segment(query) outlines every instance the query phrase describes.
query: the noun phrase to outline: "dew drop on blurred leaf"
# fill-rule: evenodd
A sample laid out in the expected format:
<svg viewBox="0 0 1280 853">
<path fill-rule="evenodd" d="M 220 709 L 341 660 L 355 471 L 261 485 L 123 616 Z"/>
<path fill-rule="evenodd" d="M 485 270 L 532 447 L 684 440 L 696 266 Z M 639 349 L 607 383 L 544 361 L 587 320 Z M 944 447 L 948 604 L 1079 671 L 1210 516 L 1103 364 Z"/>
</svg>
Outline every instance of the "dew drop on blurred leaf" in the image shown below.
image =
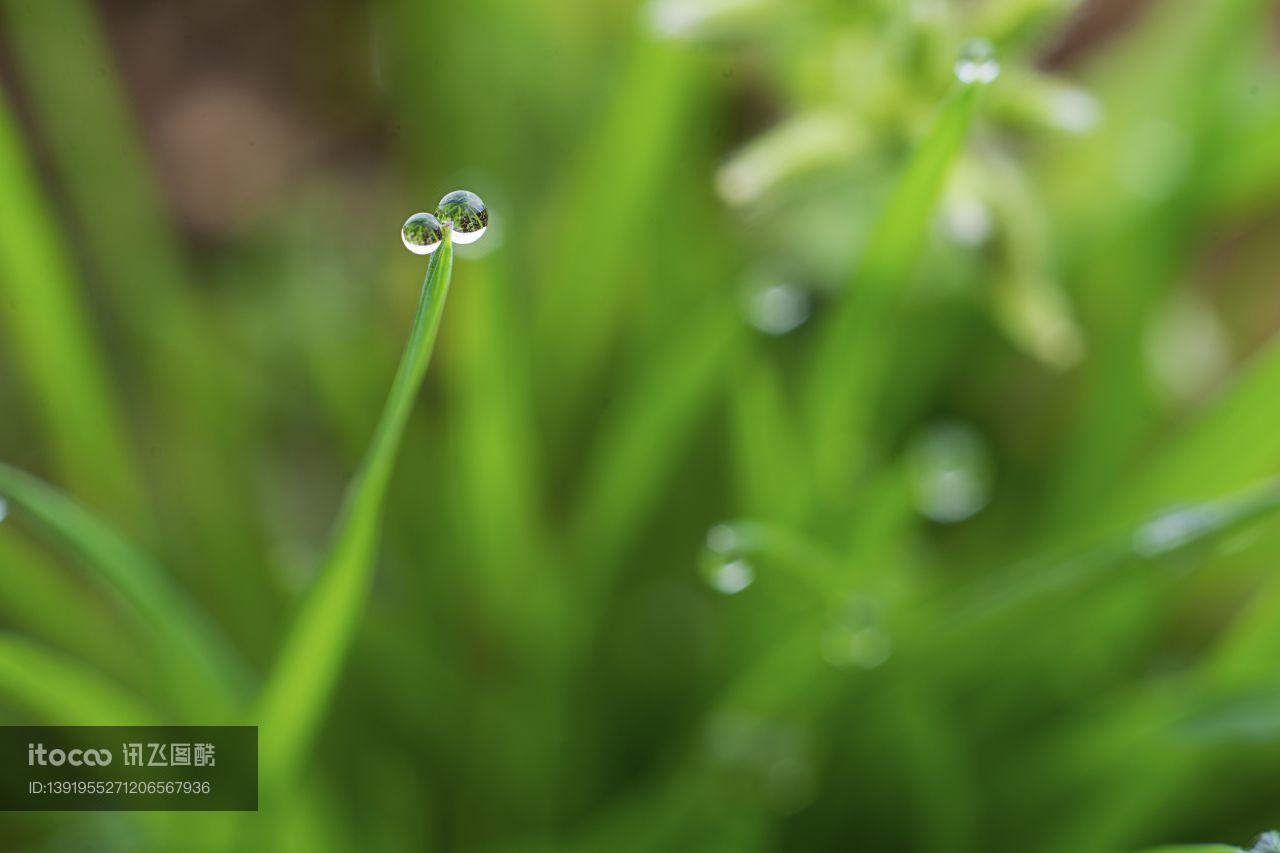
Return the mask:
<svg viewBox="0 0 1280 853">
<path fill-rule="evenodd" d="M 967 85 L 986 85 L 995 81 L 1000 74 L 1001 66 L 996 57 L 994 46 L 987 39 L 977 38 L 966 43 L 959 54 L 954 67 L 955 75 L 960 82 Z"/>
<path fill-rule="evenodd" d="M 712 559 L 706 563 L 703 570 L 704 579 L 712 589 L 725 595 L 735 595 L 747 589 L 755 580 L 755 571 L 752 565 L 743 559 L 719 560 Z"/>
<path fill-rule="evenodd" d="M 454 243 L 462 245 L 474 243 L 484 235 L 488 225 L 488 212 L 482 200 L 476 194 L 463 190 L 458 190 L 448 194 L 441 199 L 436 214 L 440 221 L 452 227 Z"/>
<path fill-rule="evenodd" d="M 1094 130 L 1101 120 L 1101 108 L 1096 98 L 1085 90 L 1073 87 L 1065 87 L 1052 94 L 1050 101 L 1051 118 L 1056 125 L 1069 133 L 1086 134 Z"/>
<path fill-rule="evenodd" d="M 873 669 L 889 660 L 892 648 L 889 637 L 879 628 L 873 626 L 857 627 L 842 623 L 837 623 L 829 627 L 824 633 L 821 640 L 821 652 L 824 659 L 835 668 L 848 669 L 856 668 Z"/>
<path fill-rule="evenodd" d="M 992 464 L 984 443 L 974 430 L 961 424 L 942 424 L 929 429 L 913 441 L 907 452 L 907 462 L 910 484 L 917 509 L 925 517 L 941 523 L 955 523 L 969 518 L 985 507 L 990 500 L 992 483 Z"/>
<path fill-rule="evenodd" d="M 1230 336 L 1209 301 L 1193 292 L 1184 292 L 1174 297 L 1156 316 L 1145 341 L 1148 364 L 1154 376 L 1171 398 L 1181 401 L 1193 400 L 1209 391 L 1229 370 L 1231 361 Z"/>
<path fill-rule="evenodd" d="M 941 212 L 941 224 L 948 237 L 958 244 L 974 247 L 983 245 L 990 237 L 994 228 L 992 216 L 989 207 L 980 199 L 970 195 L 955 195 L 946 199 Z"/>
<path fill-rule="evenodd" d="M 1137 529 L 1133 537 L 1133 548 L 1142 557 L 1156 557 L 1173 551 L 1211 532 L 1223 522 L 1224 515 L 1221 509 L 1212 505 L 1203 505 L 1177 508 L 1158 516 Z"/>
<path fill-rule="evenodd" d="M 706 539 L 707 549 L 721 555 L 727 555 L 741 547 L 741 539 L 734 527 L 728 524 L 716 524 L 708 531 Z"/>
<path fill-rule="evenodd" d="M 806 322 L 810 313 L 810 297 L 805 291 L 788 284 L 773 284 L 762 286 L 748 286 L 744 296 L 744 311 L 748 322 L 757 330 L 770 335 L 779 336 L 791 332 Z"/>
<path fill-rule="evenodd" d="M 441 245 L 443 237 L 442 227 L 436 216 L 429 213 L 421 212 L 409 217 L 402 227 L 402 240 L 406 248 L 415 254 L 424 255 L 432 253 Z"/>
</svg>

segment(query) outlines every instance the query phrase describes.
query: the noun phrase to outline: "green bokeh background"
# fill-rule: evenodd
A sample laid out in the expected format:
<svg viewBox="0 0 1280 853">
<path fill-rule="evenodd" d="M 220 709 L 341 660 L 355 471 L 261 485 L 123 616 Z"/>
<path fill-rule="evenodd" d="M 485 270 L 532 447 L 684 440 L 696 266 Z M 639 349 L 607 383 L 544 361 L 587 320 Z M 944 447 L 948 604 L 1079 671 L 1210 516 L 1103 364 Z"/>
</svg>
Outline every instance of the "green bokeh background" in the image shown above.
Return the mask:
<svg viewBox="0 0 1280 853">
<path fill-rule="evenodd" d="M 253 815 L 3 814 L 3 850 L 596 851 L 1111 851 L 1203 842 L 1239 844 L 1280 823 L 1280 437 L 1280 100 L 1276 4 L 1259 0 L 665 0 L 212 2 L 0 0 L 0 461 L 53 485 L 129 566 L 153 562 L 185 625 L 224 646 L 244 680 L 245 707 L 222 707 L 180 643 L 166 641 L 102 562 L 11 494 L 0 533 L 0 722 L 68 724 L 254 722 L 253 702 L 316 575 L 345 486 L 373 431 L 413 313 L 425 262 L 400 246 L 398 224 L 458 187 L 481 194 L 492 213 L 487 237 L 458 250 L 438 347 L 390 484 L 375 582 L 302 771 Z M 994 44 L 1002 74 L 987 87 L 958 84 L 953 61 L 978 36 Z"/>
</svg>

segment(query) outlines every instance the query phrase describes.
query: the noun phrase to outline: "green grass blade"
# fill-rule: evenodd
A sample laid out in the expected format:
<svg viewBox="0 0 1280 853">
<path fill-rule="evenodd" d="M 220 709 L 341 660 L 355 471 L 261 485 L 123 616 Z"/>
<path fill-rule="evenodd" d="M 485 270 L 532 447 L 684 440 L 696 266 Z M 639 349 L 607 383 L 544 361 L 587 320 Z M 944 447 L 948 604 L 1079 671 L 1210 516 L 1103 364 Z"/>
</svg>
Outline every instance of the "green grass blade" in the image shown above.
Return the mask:
<svg viewBox="0 0 1280 853">
<path fill-rule="evenodd" d="M 854 474 L 861 453 L 865 453 L 876 381 L 884 370 L 895 306 L 916 260 L 945 181 L 964 144 L 975 115 L 980 91 L 974 86 L 958 86 L 943 103 L 933 125 L 907 165 L 867 245 L 866 252 L 833 317 L 827 323 L 808 371 L 805 403 L 813 445 L 813 459 L 824 492 L 838 491 Z"/>
<path fill-rule="evenodd" d="M 790 411 L 781 373 L 762 356 L 753 355 L 744 358 L 731 389 L 733 443 L 737 491 L 741 498 L 740 510 L 744 515 L 771 519 L 786 524 L 799 524 L 807 515 L 811 498 L 808 480 L 805 476 L 804 447 Z"/>
<path fill-rule="evenodd" d="M 45 483 L 0 462 L 0 494 L 27 513 L 50 536 L 81 558 L 96 578 L 117 592 L 131 607 L 157 639 L 157 650 L 164 660 L 171 682 L 177 690 L 176 697 L 187 711 L 215 723 L 225 723 L 234 709 L 235 695 L 242 686 L 243 677 L 238 664 L 208 621 L 189 601 L 170 586 L 163 571 L 133 545 L 106 524 Z"/>
<path fill-rule="evenodd" d="M 47 554 L 10 530 L 0 531 L 0 611 L 7 624 L 40 641 L 46 642 L 102 667 L 114 676 L 131 680 L 144 676 L 145 668 L 137 637 L 94 596 L 89 588 L 76 582 Z M 102 637 L 114 637 L 113 643 L 103 643 Z"/>
<path fill-rule="evenodd" d="M 0 97 L 0 186 L 5 187 L 0 203 L 0 295 L 5 305 L 0 318 L 8 328 L 13 358 L 25 374 L 47 441 L 63 480 L 78 495 L 114 519 L 144 527 L 144 489 L 136 477 L 121 413 L 109 390 L 111 385 L 77 292 L 74 273 L 68 261 L 72 249 L 44 199 L 4 100 Z"/>
<path fill-rule="evenodd" d="M 678 142 L 703 85 L 696 79 L 697 60 L 687 51 L 649 38 L 640 38 L 601 126 L 591 135 L 562 196 L 554 200 L 544 222 L 555 229 L 546 236 L 549 241 L 573 234 L 575 249 L 547 268 L 552 278 L 544 284 L 536 316 L 539 347 L 548 354 L 548 373 L 555 381 L 542 386 L 555 411 L 570 413 L 600 366 L 626 308 L 634 277 L 629 275 L 630 264 L 651 245 L 637 236 L 649 232 L 647 216 L 657 203 L 664 176 L 672 172 L 671 162 L 685 149 Z"/>
<path fill-rule="evenodd" d="M 453 258 L 452 241 L 446 232 L 445 243 L 431 256 L 409 339 L 376 430 L 357 473 L 349 485 L 318 580 L 302 604 L 285 639 L 273 671 L 261 695 L 256 717 L 263 730 L 262 770 L 265 788 L 278 791 L 297 769 L 320 722 L 368 596 L 374 565 L 383 504 L 397 454 L 416 396 L 428 367 L 450 284 Z"/>
<path fill-rule="evenodd" d="M 174 554 L 175 568 L 198 580 L 221 620 L 260 645 L 268 640 L 260 619 L 251 618 L 273 592 L 262 570 L 260 532 L 252 501 L 244 500 L 253 487 L 244 461 L 252 456 L 246 445 L 249 409 L 242 398 L 244 378 L 255 371 L 236 369 L 237 348 L 215 338 L 209 309 L 194 283 L 136 130 L 100 17 L 87 0 L 52 0 L 42 3 L 2 0 L 0 16 L 54 173 L 69 205 L 69 222 L 62 232 L 76 235 L 77 251 L 84 254 L 137 379 L 138 396 L 150 419 L 148 450 L 157 492 L 183 493 L 181 514 L 161 518 L 158 526 L 183 548 Z M 92 144 L 86 144 L 86 128 L 92 128 Z M 81 418 L 68 424 L 95 422 Z"/>
<path fill-rule="evenodd" d="M 522 589 L 547 549 L 547 537 L 539 507 L 541 472 L 537 463 L 535 428 L 526 365 L 521 361 L 522 341 L 512 314 L 511 291 L 500 259 L 490 257 L 471 266 L 468 287 L 454 297 L 451 313 L 454 332 L 449 366 L 453 373 L 449 383 L 463 469 L 459 477 L 459 523 L 464 526 L 478 558 L 491 604 L 525 611 Z M 502 536 L 493 536 L 495 528 L 508 532 Z"/>
<path fill-rule="evenodd" d="M 1277 337 L 1162 451 L 1156 454 L 1144 471 L 1122 488 L 1110 506 L 1113 511 L 1128 515 L 1149 511 L 1153 506 L 1187 499 L 1199 494 L 1236 488 L 1274 472 L 1280 463 L 1280 396 L 1275 392 L 1280 385 L 1280 337 Z"/>
<path fill-rule="evenodd" d="M 685 438 L 725 377 L 742 326 L 737 313 L 717 300 L 707 314 L 696 314 L 684 328 L 673 332 L 642 376 L 634 384 L 629 398 L 618 403 L 616 413 L 603 431 L 578 497 L 570 535 L 583 558 L 592 566 L 611 567 L 646 518 Z M 603 589 L 610 579 L 599 575 L 592 582 Z"/>
<path fill-rule="evenodd" d="M 142 702 L 125 691 L 74 661 L 10 634 L 0 633 L 0 704 L 15 705 L 32 714 L 40 721 L 58 725 L 147 725 L 157 722 L 156 715 Z"/>
</svg>

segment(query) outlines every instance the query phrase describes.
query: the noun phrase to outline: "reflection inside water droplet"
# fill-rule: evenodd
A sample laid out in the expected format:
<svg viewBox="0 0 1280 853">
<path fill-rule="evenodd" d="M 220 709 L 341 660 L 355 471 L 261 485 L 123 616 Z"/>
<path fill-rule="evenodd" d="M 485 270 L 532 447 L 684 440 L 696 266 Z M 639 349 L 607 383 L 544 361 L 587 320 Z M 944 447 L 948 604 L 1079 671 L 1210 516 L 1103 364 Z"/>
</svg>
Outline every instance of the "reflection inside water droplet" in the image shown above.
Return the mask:
<svg viewBox="0 0 1280 853">
<path fill-rule="evenodd" d="M 912 443 L 907 452 L 907 464 L 911 488 L 918 511 L 929 519 L 942 523 L 957 523 L 973 516 L 989 503 L 993 478 L 991 462 L 983 441 L 973 429 L 961 424 L 944 424 L 930 428 Z"/>
<path fill-rule="evenodd" d="M 489 218 L 487 209 L 480 197 L 466 190 L 458 190 L 448 194 L 440 200 L 436 214 L 441 223 L 452 226 L 453 242 L 462 245 L 473 243 L 480 239 L 487 229 Z"/>
<path fill-rule="evenodd" d="M 441 245 L 443 238 L 442 226 L 436 217 L 430 213 L 420 212 L 408 218 L 403 225 L 401 233 L 403 245 L 415 254 L 424 255 L 432 253 Z"/>
<path fill-rule="evenodd" d="M 996 57 L 995 49 L 991 42 L 984 38 L 977 38 L 966 43 L 955 63 L 954 70 L 957 80 L 967 85 L 986 85 L 992 83 L 999 77 L 1001 66 Z"/>
</svg>

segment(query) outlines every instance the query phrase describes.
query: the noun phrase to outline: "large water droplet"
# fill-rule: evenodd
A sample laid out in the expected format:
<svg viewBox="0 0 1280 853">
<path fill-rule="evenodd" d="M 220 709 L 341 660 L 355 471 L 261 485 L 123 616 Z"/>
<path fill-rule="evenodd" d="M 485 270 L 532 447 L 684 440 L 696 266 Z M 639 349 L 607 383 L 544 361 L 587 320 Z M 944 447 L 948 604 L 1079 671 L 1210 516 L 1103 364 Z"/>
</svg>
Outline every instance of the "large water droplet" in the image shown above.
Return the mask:
<svg viewBox="0 0 1280 853">
<path fill-rule="evenodd" d="M 992 480 L 991 463 L 983 442 L 974 430 L 961 424 L 944 424 L 930 429 L 913 441 L 906 454 L 910 483 L 918 511 L 929 519 L 942 523 L 956 523 L 974 515 L 987 505 L 990 499 Z"/>
<path fill-rule="evenodd" d="M 1280 853 L 1280 832 L 1274 831 L 1270 831 L 1262 834 L 1257 838 L 1251 850 L 1251 853 Z"/>
<path fill-rule="evenodd" d="M 776 336 L 787 334 L 800 326 L 808 319 L 810 312 L 810 298 L 806 292 L 789 284 L 778 284 L 749 287 L 746 292 L 744 309 L 748 322 L 759 331 Z"/>
<path fill-rule="evenodd" d="M 453 242 L 460 244 L 468 244 L 478 241 L 484 234 L 488 225 L 488 212 L 482 200 L 475 194 L 461 189 L 448 194 L 441 199 L 436 214 L 441 222 L 452 227 Z"/>
<path fill-rule="evenodd" d="M 735 559 L 712 559 L 705 564 L 703 570 L 704 580 L 715 590 L 725 595 L 735 595 L 747 589 L 755 581 L 755 571 L 753 566 L 743 558 Z"/>
<path fill-rule="evenodd" d="M 983 37 L 970 40 L 964 45 L 956 61 L 954 68 L 955 75 L 960 82 L 967 85 L 986 85 L 992 83 L 999 77 L 1001 66 L 996 57 L 995 49 L 991 42 Z"/>
<path fill-rule="evenodd" d="M 407 219 L 402 227 L 402 242 L 410 251 L 420 255 L 426 255 L 432 253 L 441 245 L 443 238 L 442 226 L 437 217 L 429 213 L 421 212 L 415 214 Z"/>
</svg>

